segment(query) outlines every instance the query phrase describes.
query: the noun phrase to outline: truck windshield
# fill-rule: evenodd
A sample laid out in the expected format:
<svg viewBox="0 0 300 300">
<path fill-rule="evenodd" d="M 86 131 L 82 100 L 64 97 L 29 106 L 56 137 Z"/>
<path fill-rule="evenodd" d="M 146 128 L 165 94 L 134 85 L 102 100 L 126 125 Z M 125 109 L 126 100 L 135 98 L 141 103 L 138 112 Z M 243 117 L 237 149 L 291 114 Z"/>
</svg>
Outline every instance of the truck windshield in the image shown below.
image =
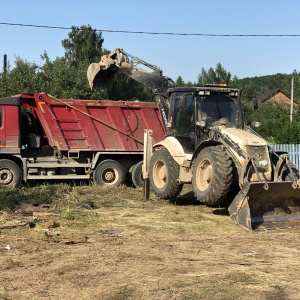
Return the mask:
<svg viewBox="0 0 300 300">
<path fill-rule="evenodd" d="M 228 119 L 228 127 L 237 127 L 238 118 L 237 113 L 237 105 L 235 101 L 231 98 L 226 95 L 218 94 L 213 94 L 205 98 L 201 97 L 197 98 L 197 107 L 198 121 L 204 120 L 208 125 L 222 118 Z"/>
</svg>

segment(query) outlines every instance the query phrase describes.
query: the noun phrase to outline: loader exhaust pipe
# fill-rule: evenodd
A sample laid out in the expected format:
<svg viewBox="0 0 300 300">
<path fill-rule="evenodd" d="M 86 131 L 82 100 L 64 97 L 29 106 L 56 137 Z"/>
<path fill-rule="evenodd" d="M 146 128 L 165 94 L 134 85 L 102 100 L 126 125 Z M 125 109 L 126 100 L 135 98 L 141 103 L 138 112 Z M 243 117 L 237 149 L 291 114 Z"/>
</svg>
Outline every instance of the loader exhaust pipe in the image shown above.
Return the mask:
<svg viewBox="0 0 300 300">
<path fill-rule="evenodd" d="M 245 183 L 243 187 L 232 202 L 228 209 L 230 216 L 235 223 L 247 230 L 264 231 L 279 229 L 289 229 L 300 225 L 300 191 L 298 185 L 291 181 L 286 181 L 284 182 L 268 182 L 266 188 L 266 184 L 262 182 Z"/>
</svg>

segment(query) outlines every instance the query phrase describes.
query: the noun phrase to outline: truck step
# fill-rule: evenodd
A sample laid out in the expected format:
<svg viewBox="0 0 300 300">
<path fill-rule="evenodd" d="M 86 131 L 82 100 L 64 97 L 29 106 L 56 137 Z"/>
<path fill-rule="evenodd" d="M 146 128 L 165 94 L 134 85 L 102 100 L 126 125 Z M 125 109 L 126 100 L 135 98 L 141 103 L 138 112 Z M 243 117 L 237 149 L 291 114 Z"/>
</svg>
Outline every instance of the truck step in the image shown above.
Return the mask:
<svg viewBox="0 0 300 300">
<path fill-rule="evenodd" d="M 37 158 L 36 159 L 36 163 L 57 163 L 58 161 L 58 159 L 54 157 L 39 157 Z"/>
</svg>

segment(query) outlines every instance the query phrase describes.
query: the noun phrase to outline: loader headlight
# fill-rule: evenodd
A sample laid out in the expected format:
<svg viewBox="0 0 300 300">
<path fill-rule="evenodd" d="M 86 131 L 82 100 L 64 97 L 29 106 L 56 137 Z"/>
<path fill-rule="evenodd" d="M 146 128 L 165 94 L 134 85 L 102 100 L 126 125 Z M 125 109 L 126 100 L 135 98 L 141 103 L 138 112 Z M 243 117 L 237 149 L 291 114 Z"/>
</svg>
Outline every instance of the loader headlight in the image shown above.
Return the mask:
<svg viewBox="0 0 300 300">
<path fill-rule="evenodd" d="M 267 160 L 263 160 L 259 161 L 259 166 L 263 166 L 264 167 L 268 165 L 268 164 Z"/>
<path fill-rule="evenodd" d="M 209 96 L 211 92 L 208 90 L 204 90 L 206 91 L 202 90 L 198 92 L 198 94 L 204 96 L 202 95 Z"/>
</svg>

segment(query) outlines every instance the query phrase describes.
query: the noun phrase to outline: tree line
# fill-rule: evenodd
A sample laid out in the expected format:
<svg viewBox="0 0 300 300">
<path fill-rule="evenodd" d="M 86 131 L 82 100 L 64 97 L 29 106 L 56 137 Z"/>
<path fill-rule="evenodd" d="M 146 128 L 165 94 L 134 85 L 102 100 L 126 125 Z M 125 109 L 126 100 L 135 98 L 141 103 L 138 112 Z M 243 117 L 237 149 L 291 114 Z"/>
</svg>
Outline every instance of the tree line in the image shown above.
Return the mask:
<svg viewBox="0 0 300 300">
<path fill-rule="evenodd" d="M 101 56 L 111 51 L 103 47 L 104 41 L 101 33 L 87 25 L 79 27 L 73 26 L 66 39 L 61 41 L 64 51 L 64 56 L 51 60 L 46 51 L 41 54 L 41 65 L 16 56 L 13 67 L 9 62 L 7 67 L 0 72 L 0 98 L 21 93 L 27 93 L 44 92 L 59 98 L 88 99 L 98 99 L 125 100 L 138 99 L 142 101 L 152 101 L 154 96 L 151 90 L 126 76 L 118 73 L 113 82 L 111 91 L 89 90 L 86 74 L 87 68 L 90 63 L 99 61 Z M 294 93 L 296 101 L 300 94 L 300 74 L 295 70 L 290 74 L 279 74 L 250 78 L 239 79 L 226 70 L 219 62 L 215 68 L 201 69 L 195 82 L 185 82 L 180 75 L 176 80 L 176 86 L 201 86 L 207 83 L 226 83 L 230 86 L 243 89 L 242 98 L 244 106 L 245 124 L 250 124 L 253 120 L 258 121 L 263 125 L 255 130 L 270 143 L 300 143 L 300 113 L 296 105 L 293 117 L 293 122 L 290 122 L 290 111 L 288 107 L 279 104 L 269 103 L 260 104 L 258 110 L 254 110 L 252 103 L 254 98 L 264 91 L 277 88 L 283 91 L 286 95 L 290 96 L 291 78 L 294 77 L 295 87 Z"/>
</svg>

